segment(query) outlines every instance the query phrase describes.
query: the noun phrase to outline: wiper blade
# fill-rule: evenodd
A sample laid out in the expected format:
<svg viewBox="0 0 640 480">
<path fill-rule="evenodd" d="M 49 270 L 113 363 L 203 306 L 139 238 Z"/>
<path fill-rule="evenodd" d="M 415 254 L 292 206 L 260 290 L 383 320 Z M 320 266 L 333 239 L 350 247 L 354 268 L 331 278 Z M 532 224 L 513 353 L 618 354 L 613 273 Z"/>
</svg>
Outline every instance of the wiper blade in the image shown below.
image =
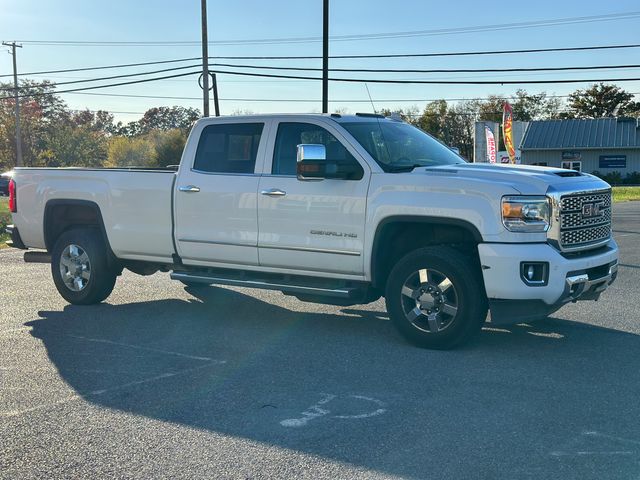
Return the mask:
<svg viewBox="0 0 640 480">
<path fill-rule="evenodd" d="M 387 165 L 385 168 L 386 171 L 390 173 L 409 172 L 413 171 L 416 168 L 422 167 L 426 167 L 426 165 L 420 164 L 413 164 L 409 165 Z"/>
</svg>

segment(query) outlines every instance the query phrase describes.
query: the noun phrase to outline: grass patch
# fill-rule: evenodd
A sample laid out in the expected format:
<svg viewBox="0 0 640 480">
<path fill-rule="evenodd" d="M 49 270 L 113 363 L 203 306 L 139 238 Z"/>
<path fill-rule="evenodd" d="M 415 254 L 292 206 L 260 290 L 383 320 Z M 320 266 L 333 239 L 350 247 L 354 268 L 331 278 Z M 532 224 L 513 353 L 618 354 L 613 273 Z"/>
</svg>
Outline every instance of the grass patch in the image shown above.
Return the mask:
<svg viewBox="0 0 640 480">
<path fill-rule="evenodd" d="M 9 211 L 8 204 L 8 197 L 0 197 L 0 249 L 7 247 L 5 242 L 9 240 L 9 235 L 5 233 L 5 227 L 11 223 L 11 215 Z"/>
<path fill-rule="evenodd" d="M 612 187 L 613 193 L 613 202 L 619 202 L 636 200 L 640 200 L 640 187 Z"/>
</svg>

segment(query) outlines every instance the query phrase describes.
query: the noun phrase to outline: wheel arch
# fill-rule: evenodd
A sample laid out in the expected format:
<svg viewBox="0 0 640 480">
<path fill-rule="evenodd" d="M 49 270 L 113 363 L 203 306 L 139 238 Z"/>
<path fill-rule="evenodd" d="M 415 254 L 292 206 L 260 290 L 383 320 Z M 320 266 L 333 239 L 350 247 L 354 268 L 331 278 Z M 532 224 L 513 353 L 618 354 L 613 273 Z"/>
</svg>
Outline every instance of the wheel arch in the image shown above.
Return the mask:
<svg viewBox="0 0 640 480">
<path fill-rule="evenodd" d="M 52 199 L 47 202 L 45 206 L 43 221 L 43 229 L 45 245 L 48 252 L 52 252 L 55 243 L 62 233 L 70 229 L 84 226 L 97 228 L 107 249 L 107 253 L 109 262 L 115 265 L 118 261 L 111 248 L 102 215 L 99 205 L 95 202 L 87 200 L 69 199 Z"/>
<path fill-rule="evenodd" d="M 395 261 L 405 253 L 421 246 L 444 244 L 459 244 L 474 248 L 473 254 L 477 256 L 476 245 L 482 242 L 482 236 L 476 226 L 466 220 L 442 217 L 403 215 L 386 217 L 377 225 L 374 237 L 370 262 L 371 274 L 371 282 L 374 287 L 384 289 L 387 277 Z"/>
</svg>

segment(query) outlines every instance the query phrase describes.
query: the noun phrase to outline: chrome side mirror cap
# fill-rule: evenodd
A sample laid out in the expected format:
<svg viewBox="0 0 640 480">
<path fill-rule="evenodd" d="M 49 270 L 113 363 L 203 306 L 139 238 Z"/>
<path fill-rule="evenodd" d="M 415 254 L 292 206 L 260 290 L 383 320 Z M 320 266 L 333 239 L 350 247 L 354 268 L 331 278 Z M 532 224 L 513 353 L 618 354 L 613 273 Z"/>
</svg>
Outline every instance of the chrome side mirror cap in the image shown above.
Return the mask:
<svg viewBox="0 0 640 480">
<path fill-rule="evenodd" d="M 325 145 L 319 144 L 299 144 L 297 147 L 297 176 L 299 180 L 320 180 L 325 178 L 326 174 L 326 149 Z"/>
</svg>

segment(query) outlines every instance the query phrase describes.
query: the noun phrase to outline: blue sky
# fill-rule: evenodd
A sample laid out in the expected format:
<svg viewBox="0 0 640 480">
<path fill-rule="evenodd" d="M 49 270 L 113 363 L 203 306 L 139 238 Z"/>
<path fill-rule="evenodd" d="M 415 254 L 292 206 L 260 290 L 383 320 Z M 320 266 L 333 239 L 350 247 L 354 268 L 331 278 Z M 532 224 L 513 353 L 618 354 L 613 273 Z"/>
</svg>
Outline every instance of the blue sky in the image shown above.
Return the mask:
<svg viewBox="0 0 640 480">
<path fill-rule="evenodd" d="M 193 57 L 200 55 L 199 46 L 57 46 L 28 44 L 37 40 L 127 41 L 197 41 L 200 37 L 200 1 L 138 1 L 0 0 L 0 38 L 5 41 L 26 41 L 18 56 L 18 71 L 36 71 Z M 615 2 L 556 1 L 510 2 L 383 0 L 331 0 L 330 34 L 334 36 L 467 27 L 640 11 L 637 0 L 619 0 Z M 330 54 L 418 53 L 639 43 L 640 17 L 630 19 L 504 30 L 353 41 L 334 40 L 330 46 Z M 218 44 L 214 42 L 299 37 L 317 37 L 321 36 L 322 0 L 208 0 L 210 55 L 321 55 L 321 42 L 262 44 Z M 490 68 L 583 65 L 640 64 L 640 49 L 494 56 L 379 60 L 333 60 L 330 66 L 350 68 Z M 320 82 L 262 79 L 222 75 L 218 77 L 220 98 L 309 99 L 314 103 L 220 101 L 223 115 L 239 109 L 257 112 L 311 112 L 320 110 Z M 533 93 L 543 91 L 561 96 L 587 84 L 478 86 L 466 85 L 390 85 L 370 84 L 369 88 L 377 107 L 424 106 L 425 101 L 381 102 L 386 99 L 472 98 L 492 93 L 506 95 L 521 87 Z M 160 105 L 178 105 L 201 107 L 201 100 L 130 98 L 65 93 L 64 98 L 72 108 L 103 109 L 118 112 L 117 118 L 126 121 L 135 119 L 148 108 Z M 479 79 L 640 77 L 640 69 L 589 72 L 504 74 L 470 73 L 446 74 L 366 74 L 372 78 L 474 78 Z M 197 97 L 201 95 L 195 76 L 136 85 L 99 89 L 95 93 Z M 367 100 L 367 92 L 363 84 L 330 83 L 330 100 Z M 31 78 L 62 81 L 164 68 L 147 66 L 135 69 L 64 73 Z M 251 60 L 253 64 L 289 65 L 319 67 L 320 60 L 303 60 L 270 62 Z M 373 110 L 369 103 L 330 103 L 331 109 L 345 108 L 352 112 Z M 0 55 L 0 74 L 11 74 L 11 56 Z M 640 82 L 625 82 L 622 86 L 632 92 L 640 92 Z"/>
</svg>

